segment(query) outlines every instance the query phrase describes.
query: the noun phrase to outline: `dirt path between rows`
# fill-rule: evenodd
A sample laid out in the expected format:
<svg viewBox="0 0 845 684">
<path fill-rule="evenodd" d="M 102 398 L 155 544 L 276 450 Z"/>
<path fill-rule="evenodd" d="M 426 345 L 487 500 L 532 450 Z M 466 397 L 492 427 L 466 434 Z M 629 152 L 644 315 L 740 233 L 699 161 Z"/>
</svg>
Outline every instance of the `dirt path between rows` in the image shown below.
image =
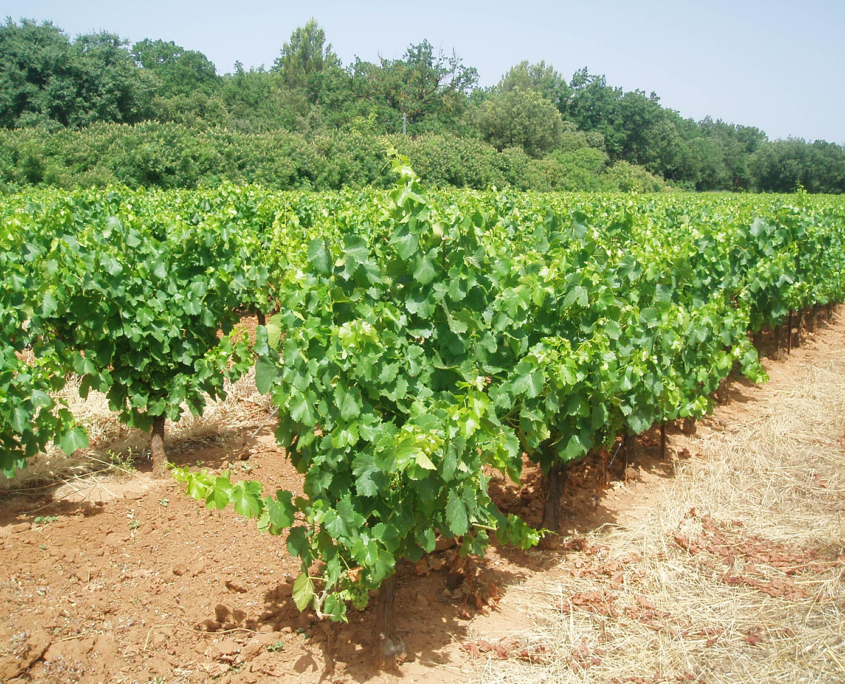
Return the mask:
<svg viewBox="0 0 845 684">
<path fill-rule="evenodd" d="M 554 552 L 494 547 L 484 561 L 459 568 L 454 549 L 441 549 L 422 562 L 400 568 L 397 596 L 398 628 L 407 648 L 403 664 L 393 673 L 373 672 L 369 658 L 372 611 L 351 614 L 349 625 L 329 625 L 296 610 L 290 593 L 299 568 L 278 538 L 266 537 L 231 511 L 211 512 L 183 494 L 175 483 L 154 481 L 143 469 L 120 477 L 67 479 L 60 489 L 0 494 L 0 682 L 360 682 L 638 682 L 845 682 L 845 450 L 845 325 L 836 317 L 784 360 L 765 362 L 772 381 L 762 387 L 736 380 L 725 390 L 722 404 L 689 435 L 670 425 L 668 459 L 660 460 L 657 432 L 641 438 L 638 457 L 624 475 L 614 462 L 611 486 L 596 494 L 597 464 L 585 463 L 572 474 L 565 495 L 564 548 Z M 296 491 L 302 481 L 275 446 L 269 424 L 248 449 L 241 445 L 266 416 L 250 400 L 242 416 L 203 441 L 174 440 L 169 455 L 179 465 L 201 465 Z M 502 506 L 531 520 L 541 514 L 536 475 L 529 473 L 522 489 L 496 479 L 493 492 Z"/>
</svg>

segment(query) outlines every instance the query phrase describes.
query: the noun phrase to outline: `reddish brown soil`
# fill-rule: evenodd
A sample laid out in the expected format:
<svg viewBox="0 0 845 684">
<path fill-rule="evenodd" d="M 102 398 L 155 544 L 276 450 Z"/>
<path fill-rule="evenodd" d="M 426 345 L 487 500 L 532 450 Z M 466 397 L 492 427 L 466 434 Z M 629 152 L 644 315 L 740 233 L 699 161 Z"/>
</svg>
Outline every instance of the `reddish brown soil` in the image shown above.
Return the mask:
<svg viewBox="0 0 845 684">
<path fill-rule="evenodd" d="M 299 573 L 298 562 L 287 554 L 282 539 L 260 534 L 253 523 L 240 518 L 231 510 L 210 511 L 186 496 L 175 482 L 154 480 L 143 470 L 131 479 L 86 487 L 78 483 L 72 498 L 86 500 L 55 502 L 18 495 L 0 501 L 0 681 L 11 681 L 24 666 L 20 681 L 67 682 L 205 682 L 268 682 L 367 681 L 381 676 L 370 665 L 371 610 L 352 613 L 348 626 L 318 622 L 312 613 L 300 614 L 291 600 L 292 581 Z M 511 549 L 494 550 L 481 567 L 461 565 L 454 549 L 443 549 L 416 566 L 407 564 L 400 568 L 397 598 L 398 629 L 408 650 L 400 671 L 410 681 L 452 681 L 463 666 L 456 646 L 463 641 L 470 618 L 491 610 L 504 587 L 541 568 L 543 560 Z M 216 471 L 230 464 L 237 477 L 261 479 L 268 487 L 300 488 L 300 478 L 273 443 L 271 435 L 261 433 L 248 454 L 240 450 L 243 435 L 229 434 L 229 447 L 169 454 L 178 465 L 202 463 Z M 40 658 L 34 654 L 42 643 L 49 646 Z M 53 522 L 34 522 L 44 516 L 57 516 Z"/>
<path fill-rule="evenodd" d="M 268 537 L 230 510 L 210 511 L 186 496 L 175 482 L 153 480 L 140 463 L 138 475 L 100 485 L 79 483 L 73 495 L 55 502 L 48 493 L 0 497 L 0 682 L 325 682 L 403 681 L 464 682 L 473 672 L 467 661 L 482 654 L 541 661 L 543 654 L 520 643 L 519 630 L 529 626 L 513 601 L 499 611 L 499 600 L 508 593 L 508 587 L 542 575 L 560 577 L 560 552 L 580 552 L 588 558 L 592 550 L 572 545 L 556 552 L 522 551 L 494 546 L 484 561 L 462 566 L 453 549 L 441 549 L 419 564 L 400 566 L 396 601 L 399 633 L 406 645 L 406 656 L 396 672 L 375 672 L 370 661 L 372 609 L 358 614 L 351 608 L 349 625 L 319 623 L 311 612 L 299 614 L 291 598 L 292 583 L 300 569 L 280 538 Z M 575 535 L 590 531 L 648 505 L 650 492 L 673 473 L 673 463 L 659 457 L 659 433 L 655 430 L 641 438 L 637 458 L 625 472 L 620 454 L 610 468 L 611 486 L 599 485 L 603 477 L 599 459 L 572 469 L 566 491 L 561 533 Z M 178 465 L 201 464 L 218 471 L 228 466 L 238 478 L 258 478 L 269 488 L 299 489 L 301 479 L 274 444 L 270 428 L 265 428 L 247 452 L 241 445 L 254 428 L 224 434 L 223 446 L 191 451 L 170 443 L 169 457 Z M 522 489 L 493 475 L 492 492 L 501 506 L 537 524 L 542 516 L 539 473 L 528 468 Z M 730 410 L 747 411 L 754 387 L 738 381 L 725 390 L 725 399 L 735 401 L 703 424 L 707 430 L 730 418 Z M 680 458 L 692 458 L 679 427 L 669 426 L 670 440 Z M 793 354 L 813 354 L 813 342 Z"/>
</svg>

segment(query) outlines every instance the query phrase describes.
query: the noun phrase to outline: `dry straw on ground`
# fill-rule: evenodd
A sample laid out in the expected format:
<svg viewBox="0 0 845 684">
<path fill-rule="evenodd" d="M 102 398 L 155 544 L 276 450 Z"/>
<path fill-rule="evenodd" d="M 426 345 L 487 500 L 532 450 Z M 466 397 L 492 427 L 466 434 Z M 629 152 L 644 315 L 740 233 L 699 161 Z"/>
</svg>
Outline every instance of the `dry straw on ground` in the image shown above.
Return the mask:
<svg viewBox="0 0 845 684">
<path fill-rule="evenodd" d="M 538 576 L 512 592 L 505 603 L 529 612 L 535 628 L 519 636 L 537 655 L 532 658 L 500 660 L 493 651 L 478 662 L 477 680 L 483 683 L 576 682 L 697 682 L 742 684 L 815 682 L 834 684 L 845 680 L 845 354 L 839 340 L 833 350 L 820 354 L 812 365 L 793 358 L 779 368 L 789 370 L 754 392 L 750 401 L 717 409 L 716 420 L 728 426 L 691 440 L 690 449 L 702 457 L 676 463 L 676 477 L 658 492 L 652 506 L 588 535 L 582 551 L 564 555 L 553 582 Z M 826 333 L 841 338 L 844 330 L 839 325 Z"/>
</svg>

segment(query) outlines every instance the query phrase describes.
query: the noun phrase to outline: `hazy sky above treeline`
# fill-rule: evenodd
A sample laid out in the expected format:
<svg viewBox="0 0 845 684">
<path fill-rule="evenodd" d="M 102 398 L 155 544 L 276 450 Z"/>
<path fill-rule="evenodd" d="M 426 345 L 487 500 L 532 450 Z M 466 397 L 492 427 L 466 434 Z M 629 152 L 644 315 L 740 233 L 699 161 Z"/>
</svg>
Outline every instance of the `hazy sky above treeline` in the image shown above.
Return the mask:
<svg viewBox="0 0 845 684">
<path fill-rule="evenodd" d="M 845 90 L 845 0 L 733 0 L 641 0 L 577 0 L 503 2 L 499 0 L 444 2 L 440 0 L 380 2 L 256 0 L 225 2 L 221 0 L 149 0 L 133 3 L 98 0 L 5 0 L 3 14 L 18 22 L 22 18 L 52 21 L 71 37 L 105 29 L 133 42 L 146 38 L 171 40 L 185 48 L 203 52 L 216 66 L 219 74 L 230 73 L 236 60 L 248 67 L 270 67 L 294 29 L 314 17 L 325 30 L 328 40 L 345 65 L 358 56 L 367 61 L 401 57 L 408 46 L 426 40 L 450 53 L 454 49 L 466 65 L 478 68 L 481 86 L 494 85 L 509 68 L 523 60 L 549 62 L 567 78 L 584 65 L 594 74 L 605 74 L 609 85 L 658 93 L 662 104 L 698 121 L 706 115 L 763 129 L 773 139 L 791 136 L 845 143 Z"/>
</svg>

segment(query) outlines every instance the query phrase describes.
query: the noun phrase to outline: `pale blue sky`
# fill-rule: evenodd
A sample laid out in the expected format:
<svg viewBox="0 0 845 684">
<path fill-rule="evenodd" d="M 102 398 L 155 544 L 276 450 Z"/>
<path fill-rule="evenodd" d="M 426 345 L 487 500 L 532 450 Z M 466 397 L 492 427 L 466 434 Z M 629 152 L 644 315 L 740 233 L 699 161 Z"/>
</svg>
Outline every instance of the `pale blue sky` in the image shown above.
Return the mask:
<svg viewBox="0 0 845 684">
<path fill-rule="evenodd" d="M 134 42 L 146 38 L 161 38 L 207 54 L 221 73 L 230 72 L 236 59 L 246 66 L 271 65 L 293 30 L 314 16 L 324 28 L 328 39 L 346 65 L 357 55 L 364 59 L 401 57 L 408 45 L 426 39 L 449 52 L 454 48 L 465 64 L 478 68 L 482 85 L 494 85 L 508 68 L 522 60 L 547 60 L 568 79 L 576 69 L 587 66 L 592 73 L 604 73 L 611 85 L 657 93 L 664 105 L 698 121 L 706 115 L 736 123 L 760 127 L 773 139 L 791 136 L 845 143 L 845 0 L 734 0 L 646 0 L 635 2 L 619 0 L 443 2 L 439 0 L 376 2 L 321 0 L 311 2 L 206 0 L 123 2 L 111 0 L 6 0 L 0 13 L 15 19 L 50 20 L 71 35 L 106 29 Z"/>
</svg>

